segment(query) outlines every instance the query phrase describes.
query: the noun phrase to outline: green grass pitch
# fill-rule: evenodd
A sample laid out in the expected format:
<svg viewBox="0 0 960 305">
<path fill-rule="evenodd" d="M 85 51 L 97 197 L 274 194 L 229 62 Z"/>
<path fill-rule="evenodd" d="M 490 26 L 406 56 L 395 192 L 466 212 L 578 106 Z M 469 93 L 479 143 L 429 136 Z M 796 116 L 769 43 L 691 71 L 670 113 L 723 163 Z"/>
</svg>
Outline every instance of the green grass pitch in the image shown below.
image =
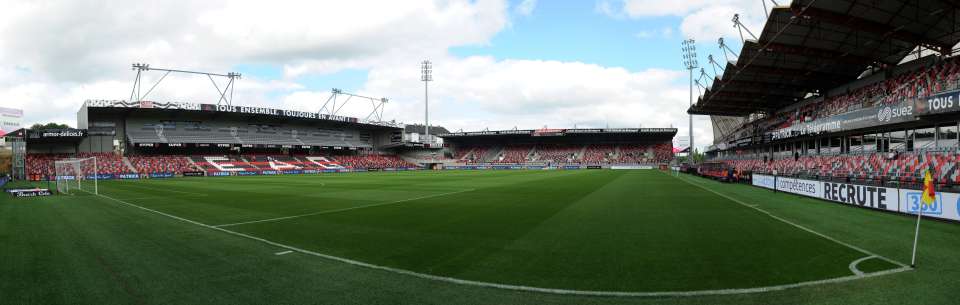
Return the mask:
<svg viewBox="0 0 960 305">
<path fill-rule="evenodd" d="M 909 260 L 914 218 L 854 208 L 741 185 L 724 184 L 689 176 L 675 176 L 655 170 L 614 171 L 610 170 L 538 171 L 533 170 L 366 173 L 295 176 L 267 176 L 100 182 L 100 196 L 84 194 L 25 199 L 0 198 L 0 302 L 16 304 L 128 304 L 211 303 L 236 304 L 324 303 L 513 304 L 548 303 L 732 304 L 751 303 L 804 304 L 950 304 L 960 300 L 960 224 L 927 221 L 922 224 L 919 268 L 911 271 L 899 265 Z"/>
</svg>

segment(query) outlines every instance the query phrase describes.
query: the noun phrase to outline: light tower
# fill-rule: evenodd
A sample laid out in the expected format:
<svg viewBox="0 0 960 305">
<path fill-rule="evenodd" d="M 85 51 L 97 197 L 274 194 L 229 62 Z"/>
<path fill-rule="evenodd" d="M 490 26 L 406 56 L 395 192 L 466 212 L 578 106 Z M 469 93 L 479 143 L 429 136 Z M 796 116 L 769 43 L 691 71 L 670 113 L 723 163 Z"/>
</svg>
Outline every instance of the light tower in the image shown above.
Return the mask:
<svg viewBox="0 0 960 305">
<path fill-rule="evenodd" d="M 682 42 L 682 51 L 683 63 L 685 67 L 689 72 L 690 77 L 689 102 L 690 107 L 692 107 L 693 95 L 693 72 L 698 66 L 695 47 L 695 39 L 687 39 Z M 692 120 L 692 114 L 688 114 L 689 118 L 689 146 L 688 161 L 692 164 L 692 159 L 694 147 L 694 142 Z"/>
<path fill-rule="evenodd" d="M 429 118 L 428 95 L 428 83 L 433 80 L 432 75 L 432 63 L 428 60 L 424 60 L 421 64 L 421 70 L 422 74 L 421 79 L 424 83 L 425 95 L 424 99 L 425 103 L 425 123 L 424 121 L 425 133 L 424 131 L 426 141 L 430 141 L 429 124 Z"/>
</svg>

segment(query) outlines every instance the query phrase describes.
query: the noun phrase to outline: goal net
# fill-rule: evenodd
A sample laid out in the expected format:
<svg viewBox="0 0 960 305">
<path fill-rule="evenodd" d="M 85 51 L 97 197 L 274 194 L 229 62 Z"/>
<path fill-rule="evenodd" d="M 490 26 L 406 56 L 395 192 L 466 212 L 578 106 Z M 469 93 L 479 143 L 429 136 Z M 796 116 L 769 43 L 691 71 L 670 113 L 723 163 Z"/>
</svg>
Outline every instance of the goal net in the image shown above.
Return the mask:
<svg viewBox="0 0 960 305">
<path fill-rule="evenodd" d="M 79 158 L 63 159 L 55 161 L 56 184 L 58 192 L 62 194 L 73 194 L 82 192 L 98 194 L 97 160 L 94 156 L 89 158 Z"/>
</svg>

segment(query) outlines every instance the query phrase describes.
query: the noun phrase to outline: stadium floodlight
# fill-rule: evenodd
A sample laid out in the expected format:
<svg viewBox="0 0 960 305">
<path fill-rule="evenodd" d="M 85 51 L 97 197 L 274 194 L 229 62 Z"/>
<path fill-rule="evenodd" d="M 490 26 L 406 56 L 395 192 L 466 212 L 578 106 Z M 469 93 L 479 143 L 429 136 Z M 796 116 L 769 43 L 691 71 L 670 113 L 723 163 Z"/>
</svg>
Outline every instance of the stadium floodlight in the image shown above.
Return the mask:
<svg viewBox="0 0 960 305">
<path fill-rule="evenodd" d="M 228 106 L 232 106 L 234 87 L 236 80 L 241 78 L 241 73 L 231 72 L 224 74 L 194 71 L 175 69 L 151 68 L 149 64 L 143 63 L 133 63 L 131 69 L 136 71 L 136 74 L 130 96 L 129 101 L 136 102 L 144 101 L 149 95 L 170 73 L 183 74 L 204 75 L 210 80 L 213 86 L 217 90 L 218 98 L 217 105 L 224 104 Z M 143 78 L 143 72 L 157 71 L 165 73 L 145 92 L 141 94 Z M 222 90 L 213 77 L 218 77 L 227 78 L 227 82 L 225 86 Z"/>
<path fill-rule="evenodd" d="M 58 192 L 62 194 L 70 194 L 75 190 L 83 191 L 94 194 L 98 194 L 98 168 L 96 156 L 87 158 L 78 158 L 64 159 L 55 161 L 55 177 Z"/>
<path fill-rule="evenodd" d="M 425 60 L 421 62 L 421 73 L 422 71 L 421 79 L 424 83 L 425 94 L 424 98 L 425 106 L 425 119 L 424 124 L 425 130 L 424 132 L 426 141 L 430 141 L 429 135 L 429 118 L 428 95 L 428 82 L 433 81 L 432 72 L 432 64 L 430 60 Z"/>
<path fill-rule="evenodd" d="M 371 102 L 372 108 L 371 112 L 364 118 L 363 122 L 365 123 L 382 125 L 387 123 L 384 122 L 383 115 L 386 104 L 389 102 L 389 99 L 383 97 L 379 98 L 372 97 L 346 92 L 337 88 L 332 88 L 330 96 L 317 112 L 318 115 L 324 115 L 337 116 L 347 103 L 348 103 L 354 98 Z M 340 99 L 340 96 L 345 96 L 345 99 Z"/>
<path fill-rule="evenodd" d="M 693 95 L 693 72 L 698 66 L 695 43 L 695 39 L 687 39 L 682 42 L 682 55 L 684 67 L 689 71 L 690 84 L 689 85 L 689 106 L 692 107 Z M 688 157 L 693 155 L 694 140 L 693 133 L 692 114 L 688 114 L 689 120 L 689 150 Z M 688 158 L 688 162 L 692 163 L 692 158 Z"/>
</svg>

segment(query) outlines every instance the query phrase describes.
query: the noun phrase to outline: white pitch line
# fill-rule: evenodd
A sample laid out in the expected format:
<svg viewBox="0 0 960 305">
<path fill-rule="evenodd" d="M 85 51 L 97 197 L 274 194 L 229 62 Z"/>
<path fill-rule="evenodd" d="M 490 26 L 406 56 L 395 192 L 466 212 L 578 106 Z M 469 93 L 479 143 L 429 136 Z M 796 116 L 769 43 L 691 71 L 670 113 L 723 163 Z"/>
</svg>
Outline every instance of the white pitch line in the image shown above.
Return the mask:
<svg viewBox="0 0 960 305">
<path fill-rule="evenodd" d="M 744 202 L 740 200 L 718 192 L 698 184 L 689 181 L 685 178 L 675 177 L 678 179 L 687 183 L 725 198 L 739 204 L 762 213 L 772 218 L 793 226 L 836 243 L 842 245 L 870 256 L 874 256 L 904 268 L 909 268 L 907 265 L 889 258 L 877 254 L 850 244 L 846 243 L 824 234 L 813 230 L 801 225 L 777 216 L 767 211 Z"/>
<path fill-rule="evenodd" d="M 857 265 L 862 262 L 869 259 L 875 258 L 875 256 L 868 256 L 856 260 L 852 262 L 848 265 L 848 267 L 855 275 L 859 276 L 863 276 L 865 273 L 857 268 Z"/>
<path fill-rule="evenodd" d="M 475 189 L 467 189 L 469 190 L 464 190 L 446 193 L 424 196 L 388 202 L 338 209 L 321 211 L 297 215 L 296 215 L 249 221 L 227 224 L 215 225 L 215 227 L 225 227 L 249 224 L 255 223 L 270 222 L 304 217 L 318 215 L 335 213 L 359 209 L 396 204 L 410 201 L 430 198 L 444 196 L 472 191 Z"/>
<path fill-rule="evenodd" d="M 294 252 L 291 250 L 286 250 L 288 251 L 284 251 L 275 253 L 275 255 L 280 256 L 280 255 L 284 255 L 289 254 Z"/>
<path fill-rule="evenodd" d="M 844 282 L 880 276 L 912 270 L 909 266 L 861 275 L 847 276 L 820 280 L 781 285 L 750 288 L 688 291 L 636 292 L 580 290 L 557 289 L 474 281 L 428 274 L 366 263 L 349 259 L 306 250 L 257 237 L 205 224 L 144 207 L 107 196 L 98 194 L 100 196 L 122 204 L 182 221 L 232 235 L 258 241 L 273 246 L 282 248 L 301 253 L 362 267 L 425 279 L 463 285 L 527 292 L 533 292 L 564 295 L 628 297 L 680 297 L 742 294 L 768 292 L 803 287 Z"/>
</svg>

